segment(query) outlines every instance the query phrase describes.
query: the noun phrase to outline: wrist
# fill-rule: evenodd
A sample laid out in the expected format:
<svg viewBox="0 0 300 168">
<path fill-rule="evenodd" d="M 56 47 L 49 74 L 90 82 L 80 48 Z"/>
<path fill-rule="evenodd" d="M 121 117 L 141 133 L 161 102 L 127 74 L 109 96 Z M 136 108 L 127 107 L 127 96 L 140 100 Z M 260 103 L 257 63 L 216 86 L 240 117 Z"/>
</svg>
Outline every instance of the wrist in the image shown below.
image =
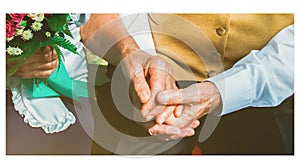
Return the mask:
<svg viewBox="0 0 300 168">
<path fill-rule="evenodd" d="M 128 37 L 122 40 L 118 43 L 118 47 L 121 54 L 121 57 L 124 58 L 127 56 L 132 55 L 136 52 L 140 50 L 139 46 L 137 44 L 132 37 Z"/>
<path fill-rule="evenodd" d="M 211 96 L 210 97 L 212 104 L 210 112 L 211 111 L 215 111 L 213 112 L 217 114 L 218 115 L 220 115 L 222 111 L 222 100 L 221 95 L 218 88 L 217 87 L 213 82 L 209 81 L 205 81 L 202 83 L 207 83 L 209 85 L 210 91 Z"/>
</svg>

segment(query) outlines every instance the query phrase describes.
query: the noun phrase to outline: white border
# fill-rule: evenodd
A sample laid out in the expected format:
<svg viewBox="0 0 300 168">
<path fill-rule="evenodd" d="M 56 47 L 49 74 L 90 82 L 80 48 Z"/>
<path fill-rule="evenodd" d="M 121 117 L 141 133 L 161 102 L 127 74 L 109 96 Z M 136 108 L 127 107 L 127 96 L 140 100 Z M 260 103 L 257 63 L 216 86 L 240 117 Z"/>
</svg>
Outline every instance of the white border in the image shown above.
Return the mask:
<svg viewBox="0 0 300 168">
<path fill-rule="evenodd" d="M 240 0 L 210 0 L 206 3 L 199 0 L 106 0 L 85 0 L 79 1 L 71 0 L 53 0 L 49 1 L 35 0 L 10 0 L 0 2 L 0 23 L 4 23 L 4 14 L 8 12 L 68 12 L 79 13 L 83 12 L 92 13 L 135 13 L 139 12 L 188 13 L 295 13 L 295 65 L 299 65 L 299 59 L 298 34 L 299 30 L 298 17 L 299 5 L 296 0 Z M 0 167 L 6 166 L 13 167 L 17 166 L 22 167 L 33 167 L 37 166 L 46 167 L 77 167 L 114 165 L 116 163 L 120 166 L 145 167 L 165 166 L 178 167 L 187 166 L 212 167 L 264 167 L 287 167 L 294 166 L 299 158 L 297 155 L 299 150 L 297 145 L 299 125 L 297 112 L 298 110 L 297 95 L 295 98 L 295 156 L 189 156 L 165 156 L 157 157 L 139 158 L 115 156 L 6 156 L 5 153 L 5 74 L 5 58 L 4 53 L 5 49 L 4 36 L 5 31 L 4 27 L 0 27 L 0 42 L 1 60 L 0 71 L 1 75 L 0 84 L 2 99 L 0 107 L 4 107 L 1 109 L 0 126 L 1 132 L 0 137 Z M 299 66 L 295 66 L 295 92 L 298 92 L 298 83 L 297 70 Z"/>
</svg>

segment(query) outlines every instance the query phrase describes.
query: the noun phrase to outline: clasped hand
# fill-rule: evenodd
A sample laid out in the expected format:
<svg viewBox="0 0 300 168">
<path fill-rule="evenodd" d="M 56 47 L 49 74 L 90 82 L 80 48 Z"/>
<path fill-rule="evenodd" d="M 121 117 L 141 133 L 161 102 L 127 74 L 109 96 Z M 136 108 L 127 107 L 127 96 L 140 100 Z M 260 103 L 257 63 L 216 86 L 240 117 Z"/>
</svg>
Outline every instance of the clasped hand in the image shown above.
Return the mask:
<svg viewBox="0 0 300 168">
<path fill-rule="evenodd" d="M 180 89 L 176 86 L 171 67 L 168 63 L 158 56 L 151 56 L 140 50 L 138 50 L 127 56 L 124 60 L 127 72 L 127 73 L 132 81 L 134 89 L 142 104 L 141 111 L 142 116 L 147 120 L 145 121 L 155 120 L 155 125 L 154 125 L 148 129 L 149 133 L 154 136 L 159 135 L 165 135 L 165 140 L 176 139 L 194 135 L 195 133 L 194 129 L 200 125 L 199 118 L 200 118 L 221 105 L 221 99 L 218 90 L 212 82 L 206 82 L 194 84 L 184 89 Z"/>
</svg>

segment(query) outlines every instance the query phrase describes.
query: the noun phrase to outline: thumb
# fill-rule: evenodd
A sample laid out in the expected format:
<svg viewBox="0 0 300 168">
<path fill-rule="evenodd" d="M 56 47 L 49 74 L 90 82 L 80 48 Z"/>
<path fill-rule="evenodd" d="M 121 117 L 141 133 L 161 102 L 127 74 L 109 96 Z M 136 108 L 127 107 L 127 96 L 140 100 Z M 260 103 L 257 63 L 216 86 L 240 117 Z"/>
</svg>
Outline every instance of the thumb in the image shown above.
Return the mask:
<svg viewBox="0 0 300 168">
<path fill-rule="evenodd" d="M 200 94 L 199 89 L 196 84 L 195 84 L 183 89 L 173 89 L 162 91 L 158 93 L 156 98 L 159 103 L 166 105 L 174 105 L 181 104 L 198 103 L 200 100 Z"/>
<path fill-rule="evenodd" d="M 137 73 L 136 74 L 133 78 L 133 82 L 134 88 L 139 98 L 142 103 L 146 103 L 150 98 L 150 89 L 144 75 L 143 71 L 141 71 Z"/>
</svg>

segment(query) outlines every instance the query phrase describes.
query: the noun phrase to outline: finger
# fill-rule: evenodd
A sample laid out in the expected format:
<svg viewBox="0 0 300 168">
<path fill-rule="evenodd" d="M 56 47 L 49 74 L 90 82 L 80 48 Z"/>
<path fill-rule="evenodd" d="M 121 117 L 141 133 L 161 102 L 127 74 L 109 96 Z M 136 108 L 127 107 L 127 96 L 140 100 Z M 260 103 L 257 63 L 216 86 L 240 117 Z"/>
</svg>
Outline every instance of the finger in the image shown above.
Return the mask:
<svg viewBox="0 0 300 168">
<path fill-rule="evenodd" d="M 51 70 L 40 71 L 24 72 L 16 72 L 16 74 L 17 76 L 25 79 L 28 78 L 47 78 L 51 76 L 55 69 L 51 69 Z"/>
<path fill-rule="evenodd" d="M 177 106 L 167 106 L 157 105 L 151 113 L 156 116 L 156 121 L 158 124 L 162 124 L 165 120 L 167 118 L 173 113 L 176 107 Z M 164 78 L 164 83 L 161 83 L 161 85 L 156 87 L 161 87 L 161 89 L 177 89 L 174 78 L 170 75 L 166 73 L 163 71 L 160 70 L 156 72 L 160 72 L 165 73 L 162 75 L 166 75 L 165 80 Z M 156 98 L 154 101 L 156 102 Z"/>
<path fill-rule="evenodd" d="M 168 74 L 166 75 L 166 79 L 165 86 L 166 84 L 165 88 L 168 89 L 178 89 L 178 86 L 177 88 L 176 83 L 174 77 L 173 78 L 172 74 Z"/>
<path fill-rule="evenodd" d="M 188 137 L 189 136 L 193 136 L 195 134 L 195 130 L 194 129 L 200 125 L 200 122 L 197 120 L 195 120 L 195 121 L 189 124 L 183 128 L 181 128 L 181 134 L 177 135 L 173 135 L 169 137 L 170 139 L 174 140 L 180 138 Z"/>
<path fill-rule="evenodd" d="M 152 135 L 179 135 L 181 132 L 179 128 L 175 126 L 168 125 L 162 124 L 164 125 L 159 125 L 157 124 L 155 125 L 151 128 L 148 130 L 151 136 Z"/>
<path fill-rule="evenodd" d="M 35 78 L 47 78 L 51 76 L 55 69 L 51 69 L 51 70 L 40 71 L 34 74 L 33 76 L 35 76 Z"/>
<path fill-rule="evenodd" d="M 200 125 L 200 121 L 198 120 L 196 120 L 192 122 L 183 128 L 182 131 L 183 135 L 189 135 L 190 136 L 195 134 L 195 133 L 194 129 Z"/>
<path fill-rule="evenodd" d="M 142 103 L 146 103 L 150 98 L 150 89 L 144 75 L 144 72 L 142 71 L 138 71 L 140 72 L 137 72 L 134 76 L 132 80 L 133 80 L 134 88 L 139 98 Z"/>
<path fill-rule="evenodd" d="M 184 109 L 184 106 L 182 105 L 177 105 L 174 111 L 174 115 L 176 118 L 180 117 Z"/>
<path fill-rule="evenodd" d="M 194 129 L 200 125 L 200 121 L 199 120 L 195 120 L 192 124 L 192 128 Z"/>
<path fill-rule="evenodd" d="M 155 103 L 156 99 L 155 98 L 158 92 L 158 90 L 155 90 L 151 92 L 150 97 L 148 101 L 142 105 L 141 110 L 141 112 L 144 118 L 146 118 L 146 116 L 150 114 L 150 113 L 156 106 L 156 101 Z M 152 120 L 150 119 L 147 121 Z M 153 115 L 152 118 L 154 117 Z M 150 118 L 152 117 L 148 117 Z"/>
<path fill-rule="evenodd" d="M 48 53 L 52 52 L 53 50 L 53 48 L 49 46 L 47 46 L 43 48 L 42 47 L 41 52 L 45 54 Z"/>
<path fill-rule="evenodd" d="M 27 60 L 31 60 L 33 62 L 40 63 L 38 64 L 50 62 L 56 59 L 58 59 L 58 57 L 56 51 L 51 49 L 51 47 L 48 47 L 48 46 L 38 51 L 32 56 Z"/>
<path fill-rule="evenodd" d="M 199 87 L 198 89 L 197 84 L 194 84 L 184 89 L 181 89 L 177 90 L 173 89 L 162 91 L 157 95 L 157 101 L 162 104 L 169 105 L 183 104 L 192 103 L 198 103 L 200 100 Z"/>
<path fill-rule="evenodd" d="M 60 62 L 56 59 L 54 60 L 53 60 L 47 63 L 42 64 L 37 66 L 37 71 L 42 71 L 53 70 L 58 66 L 58 62 Z"/>
<path fill-rule="evenodd" d="M 43 56 L 45 57 L 40 57 L 44 60 L 42 61 L 48 62 L 52 61 L 59 58 L 58 57 L 58 56 L 55 50 L 51 50 L 51 51 L 43 53 Z"/>
<path fill-rule="evenodd" d="M 151 67 L 149 70 L 149 76 L 150 74 L 149 83 L 151 90 L 151 91 L 156 90 L 165 90 L 166 75 L 168 75 L 165 72 L 160 69 L 159 69 L 156 67 Z"/>
<path fill-rule="evenodd" d="M 156 118 L 156 122 L 161 125 L 162 124 L 165 122 L 166 118 L 169 118 L 172 113 L 173 113 L 175 108 L 177 107 L 175 106 L 168 106 L 164 108 L 162 112 L 158 114 Z"/>
<path fill-rule="evenodd" d="M 159 105 L 155 105 L 153 109 L 146 115 L 145 116 L 146 121 L 149 121 L 155 118 L 155 117 L 163 112 L 165 108 L 165 106 Z"/>
<path fill-rule="evenodd" d="M 181 134 L 177 135 L 172 135 L 168 138 L 171 140 L 175 140 L 181 138 L 187 137 L 195 135 L 195 131 L 193 129 L 189 128 L 186 128 L 181 130 Z"/>
</svg>

